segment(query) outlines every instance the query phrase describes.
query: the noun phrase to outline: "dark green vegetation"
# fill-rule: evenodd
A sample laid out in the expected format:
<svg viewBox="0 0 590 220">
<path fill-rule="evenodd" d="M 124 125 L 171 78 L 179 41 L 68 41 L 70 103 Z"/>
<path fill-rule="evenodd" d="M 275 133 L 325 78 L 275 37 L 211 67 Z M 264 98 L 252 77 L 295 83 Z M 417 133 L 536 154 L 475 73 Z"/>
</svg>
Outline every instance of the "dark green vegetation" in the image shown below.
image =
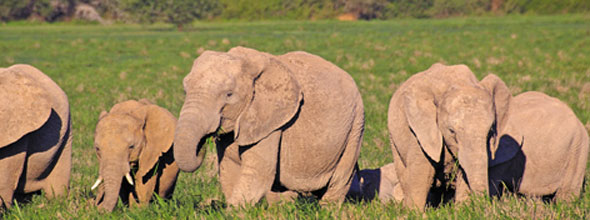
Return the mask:
<svg viewBox="0 0 590 220">
<path fill-rule="evenodd" d="M 226 51 L 230 48 L 239 45 L 279 54 L 295 50 L 303 50 L 319 55 L 341 67 L 353 76 L 363 96 L 366 115 L 366 130 L 359 163 L 361 168 L 376 168 L 392 161 L 386 125 L 388 103 L 392 94 L 401 83 L 413 74 L 426 69 L 435 62 L 468 65 L 480 79 L 490 72 L 499 75 L 515 94 L 531 90 L 543 91 L 568 103 L 585 125 L 590 129 L 590 16 L 569 16 L 543 17 L 461 18 L 442 20 L 415 20 L 344 22 L 327 21 L 310 22 L 200 23 L 185 32 L 175 32 L 171 26 L 82 26 L 61 24 L 30 26 L 11 24 L 0 26 L 0 65 L 5 67 L 17 63 L 27 63 L 36 66 L 55 80 L 69 96 L 73 123 L 73 164 L 70 195 L 65 198 L 49 201 L 37 194 L 26 204 L 20 203 L 0 218 L 15 219 L 84 219 L 95 218 L 128 219 L 243 218 L 295 218 L 312 219 L 323 218 L 392 219 L 397 217 L 420 218 L 424 215 L 403 208 L 400 204 L 383 205 L 376 201 L 361 204 L 345 203 L 340 207 L 332 204 L 323 207 L 306 200 L 271 206 L 264 203 L 245 209 L 226 210 L 220 207 L 224 200 L 217 180 L 215 167 L 216 153 L 210 145 L 206 164 L 195 173 L 181 173 L 173 199 L 169 201 L 155 201 L 147 208 L 129 208 L 119 205 L 112 214 L 100 214 L 93 205 L 90 187 L 97 176 L 98 163 L 93 148 L 93 135 L 99 113 L 121 100 L 147 98 L 178 115 L 184 96 L 181 81 L 190 70 L 193 60 L 205 50 Z M 582 198 L 570 203 L 545 204 L 534 200 L 511 197 L 494 200 L 483 198 L 474 198 L 462 205 L 448 204 L 436 209 L 428 209 L 424 216 L 432 218 L 470 219 L 497 218 L 527 219 L 536 217 L 590 219 L 590 187 L 587 183 Z M 587 182 L 590 175 L 589 169 L 586 176 Z"/>
<path fill-rule="evenodd" d="M 493 14 L 493 15 L 516 14 L 548 14 L 581 13 L 590 11 L 590 1 L 586 0 L 266 0 L 262 1 L 240 0 L 1 0 L 0 5 L 0 21 L 6 21 L 28 19 L 46 21 L 59 21 L 77 19 L 84 16 L 76 16 L 78 5 L 89 5 L 101 16 L 109 21 L 150 23 L 155 22 L 164 22 L 176 24 L 179 28 L 197 19 L 218 20 L 287 20 L 332 19 L 346 13 L 349 18 L 360 19 L 385 19 L 405 17 L 419 18 Z M 95 21 L 96 19 L 82 18 Z"/>
</svg>

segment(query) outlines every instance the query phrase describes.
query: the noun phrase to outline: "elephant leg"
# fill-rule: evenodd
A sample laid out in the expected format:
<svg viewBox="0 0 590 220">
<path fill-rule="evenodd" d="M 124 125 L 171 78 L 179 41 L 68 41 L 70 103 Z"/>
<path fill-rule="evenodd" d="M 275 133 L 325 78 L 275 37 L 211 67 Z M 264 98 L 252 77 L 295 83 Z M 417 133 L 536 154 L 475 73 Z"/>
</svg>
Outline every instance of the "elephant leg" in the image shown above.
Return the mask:
<svg viewBox="0 0 590 220">
<path fill-rule="evenodd" d="M 221 159 L 219 166 L 219 181 L 221 185 L 222 191 L 226 199 L 230 198 L 232 194 L 234 186 L 240 176 L 241 169 L 241 165 L 239 159 L 238 145 L 234 143 L 226 147 L 223 155 L 218 155 Z"/>
<path fill-rule="evenodd" d="M 578 153 L 571 154 L 569 162 L 570 163 L 565 170 L 566 170 L 565 174 L 561 180 L 561 183 L 555 195 L 555 200 L 565 201 L 567 202 L 579 197 L 583 186 L 584 178 L 588 157 L 588 140 L 586 134 L 582 134 L 578 136 L 583 138 L 578 144 L 573 146 L 572 149 L 577 149 Z"/>
<path fill-rule="evenodd" d="M 407 160 L 407 165 L 404 169 L 402 164 L 396 165 L 396 170 L 399 175 L 400 183 L 404 196 L 404 204 L 408 207 L 415 208 L 423 211 L 425 207 L 429 191 L 432 186 L 435 170 L 428 159 L 417 144 L 416 144 L 415 148 L 421 152 L 410 152 L 409 157 Z M 394 163 L 401 163 L 401 160 L 398 154 L 394 152 Z"/>
<path fill-rule="evenodd" d="M 142 204 L 137 202 L 137 197 L 136 199 L 133 193 L 134 192 L 129 192 L 128 195 L 128 201 L 129 207 L 141 207 Z"/>
<path fill-rule="evenodd" d="M 17 187 L 24 168 L 24 164 L 26 159 L 26 146 L 28 141 L 22 139 L 17 142 L 0 149 L 0 208 L 3 204 L 7 209 L 11 207 L 14 194 Z"/>
<path fill-rule="evenodd" d="M 242 163 L 240 176 L 233 188 L 231 196 L 227 199 L 228 205 L 237 206 L 247 204 L 253 204 L 257 202 L 270 190 L 275 178 L 278 156 L 278 152 L 279 142 L 281 138 L 281 131 L 274 131 L 270 135 L 248 149 L 245 149 L 241 155 Z"/>
<path fill-rule="evenodd" d="M 141 206 L 147 205 L 151 199 L 153 193 L 154 193 L 156 186 L 158 175 L 157 177 L 157 174 L 148 177 L 144 176 L 145 177 L 135 177 L 135 190 L 140 207 Z M 130 197 L 129 200 L 131 201 L 134 197 Z M 144 182 L 144 181 L 147 177 L 147 181 Z"/>
<path fill-rule="evenodd" d="M 171 198 L 172 194 L 173 194 L 178 175 L 179 171 L 179 169 L 176 163 L 172 162 L 171 164 L 165 164 L 165 166 L 162 171 L 162 175 L 159 177 L 158 190 L 158 195 L 163 198 L 167 199 Z"/>
<path fill-rule="evenodd" d="M 70 134 L 65 142 L 64 148 L 59 157 L 54 168 L 51 173 L 47 178 L 43 186 L 43 190 L 47 198 L 52 198 L 66 194 L 68 190 L 71 171 L 72 137 Z"/>
<path fill-rule="evenodd" d="M 349 134 L 347 142 L 341 157 L 329 182 L 325 193 L 321 199 L 321 203 L 330 202 L 335 202 L 340 203 L 344 201 L 346 195 L 349 190 L 355 174 L 355 168 L 358 158 L 363 135 L 364 117 L 361 115 L 356 118 Z"/>
<path fill-rule="evenodd" d="M 291 202 L 295 200 L 298 196 L 298 193 L 294 191 L 286 190 L 288 191 L 280 192 L 275 192 L 271 191 L 267 192 L 265 197 L 269 205 L 270 205 L 285 201 L 287 202 Z"/>
</svg>

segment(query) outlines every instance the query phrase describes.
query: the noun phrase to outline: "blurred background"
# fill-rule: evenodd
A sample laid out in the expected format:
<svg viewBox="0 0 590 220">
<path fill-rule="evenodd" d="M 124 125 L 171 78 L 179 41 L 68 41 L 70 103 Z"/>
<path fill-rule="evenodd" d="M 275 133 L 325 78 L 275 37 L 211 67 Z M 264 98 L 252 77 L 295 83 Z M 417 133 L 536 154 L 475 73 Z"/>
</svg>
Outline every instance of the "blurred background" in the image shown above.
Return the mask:
<svg viewBox="0 0 590 220">
<path fill-rule="evenodd" d="M 499 15 L 516 14 L 549 14 L 582 13 L 590 11 L 590 0 L 266 0 L 262 1 L 242 0 L 0 0 L 0 21 L 4 22 L 17 20 L 40 21 L 47 22 L 83 20 L 105 24 L 118 23 L 150 23 L 161 22 L 175 24 L 179 30 L 196 20 L 303 20 L 336 19 L 341 20 L 410 18 L 442 18 L 456 16 Z"/>
</svg>

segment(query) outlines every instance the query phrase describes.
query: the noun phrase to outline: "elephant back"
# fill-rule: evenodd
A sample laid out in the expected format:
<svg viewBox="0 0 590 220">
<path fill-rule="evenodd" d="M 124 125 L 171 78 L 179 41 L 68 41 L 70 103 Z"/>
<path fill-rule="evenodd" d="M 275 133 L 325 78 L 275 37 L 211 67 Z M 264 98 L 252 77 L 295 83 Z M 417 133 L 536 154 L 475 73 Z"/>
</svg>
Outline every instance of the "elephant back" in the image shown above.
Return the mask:
<svg viewBox="0 0 590 220">
<path fill-rule="evenodd" d="M 38 70 L 30 66 L 24 65 L 14 65 L 0 72 L 0 120 L 4 123 L 0 128 L 0 148 L 15 142 L 25 135 L 40 128 L 46 122 L 50 115 L 52 107 L 49 94 L 40 83 L 38 79 L 31 74 L 31 70 L 39 72 Z"/>
</svg>

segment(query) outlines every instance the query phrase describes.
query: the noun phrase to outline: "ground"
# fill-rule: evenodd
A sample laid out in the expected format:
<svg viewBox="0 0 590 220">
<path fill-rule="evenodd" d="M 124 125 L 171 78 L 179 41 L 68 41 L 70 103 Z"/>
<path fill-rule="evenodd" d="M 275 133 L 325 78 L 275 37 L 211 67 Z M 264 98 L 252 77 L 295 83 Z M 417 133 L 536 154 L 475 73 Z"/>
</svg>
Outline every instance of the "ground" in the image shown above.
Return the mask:
<svg viewBox="0 0 590 220">
<path fill-rule="evenodd" d="M 343 22 L 337 21 L 284 21 L 241 23 L 197 23 L 183 33 L 170 26 L 163 25 L 143 26 L 130 25 L 48 24 L 14 23 L 0 24 L 0 66 L 6 67 L 18 63 L 27 63 L 36 66 L 56 81 L 69 96 L 73 125 L 73 163 L 70 194 L 66 197 L 49 201 L 39 195 L 33 196 L 30 201 L 17 204 L 0 218 L 13 219 L 76 219 L 105 218 L 109 219 L 264 218 L 300 218 L 307 219 L 328 218 L 383 219 L 423 217 L 461 219 L 504 218 L 527 219 L 536 217 L 553 218 L 590 218 L 590 188 L 587 184 L 581 198 L 571 203 L 546 204 L 528 199 L 509 197 L 498 200 L 474 198 L 460 205 L 449 204 L 436 209 L 428 209 L 424 215 L 404 208 L 398 204 L 383 205 L 378 202 L 333 204 L 321 206 L 307 200 L 269 206 L 265 203 L 243 209 L 225 210 L 222 206 L 224 200 L 216 177 L 214 149 L 209 149 L 206 165 L 194 173 L 181 173 L 173 199 L 168 201 L 159 200 L 144 208 L 129 208 L 119 205 L 112 214 L 102 214 L 93 206 L 91 186 L 97 176 L 98 162 L 93 149 L 93 135 L 99 113 L 122 100 L 146 98 L 168 109 L 177 116 L 183 102 L 184 94 L 181 81 L 190 70 L 193 60 L 206 50 L 226 51 L 232 47 L 240 45 L 276 54 L 297 50 L 302 50 L 319 55 L 341 67 L 353 76 L 363 96 L 366 115 L 366 130 L 359 162 L 360 168 L 376 168 L 392 161 L 386 125 L 387 110 L 390 97 L 399 85 L 413 74 L 424 70 L 434 63 L 467 64 L 480 80 L 488 73 L 494 73 L 504 80 L 514 95 L 531 90 L 541 91 L 559 98 L 568 104 L 584 124 L 590 129 L 590 15 L 563 15 L 546 17 L 528 16 L 408 20 Z M 586 179 L 590 177 L 588 169 Z"/>
</svg>

